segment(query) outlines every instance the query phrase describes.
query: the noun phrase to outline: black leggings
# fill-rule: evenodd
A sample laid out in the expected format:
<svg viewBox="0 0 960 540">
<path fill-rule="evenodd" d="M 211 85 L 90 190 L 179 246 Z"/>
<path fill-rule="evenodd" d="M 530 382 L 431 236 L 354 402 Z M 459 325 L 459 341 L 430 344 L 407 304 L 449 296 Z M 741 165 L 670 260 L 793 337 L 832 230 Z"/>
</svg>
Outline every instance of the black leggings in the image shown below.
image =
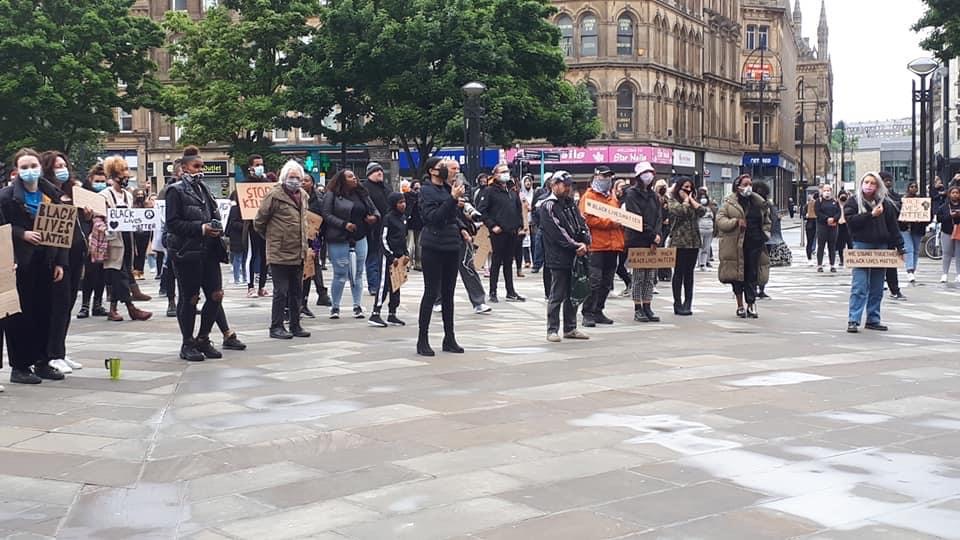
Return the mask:
<svg viewBox="0 0 960 540">
<path fill-rule="evenodd" d="M 820 226 L 818 225 L 816 234 L 817 244 L 817 262 L 818 266 L 822 266 L 824 257 L 824 251 L 825 245 L 829 250 L 829 261 L 831 266 L 834 266 L 836 262 L 838 231 L 838 227 Z"/>
<path fill-rule="evenodd" d="M 618 265 L 616 271 L 617 276 L 624 282 L 626 288 L 630 289 L 632 281 L 632 276 L 630 271 L 626 269 L 626 263 L 628 256 L 628 250 L 624 249 L 618 256 Z"/>
<path fill-rule="evenodd" d="M 697 265 L 700 250 L 697 248 L 677 248 L 676 262 L 672 279 L 672 289 L 675 306 L 682 304 L 687 307 L 692 306 L 694 281 L 694 271 Z M 681 292 L 683 299 L 681 302 Z"/>
<path fill-rule="evenodd" d="M 151 233 L 147 232 L 135 232 L 134 235 L 135 250 L 133 269 L 142 273 L 144 270 L 147 253 L 151 238 Z"/>
<path fill-rule="evenodd" d="M 817 223 L 815 219 L 807 219 L 805 225 L 807 238 L 806 251 L 807 259 L 811 261 L 816 244 L 815 243 L 817 236 Z"/>
<path fill-rule="evenodd" d="M 48 358 L 53 359 L 63 359 L 66 355 L 66 339 L 71 320 L 71 314 L 76 301 L 80 285 L 82 269 L 82 258 L 73 258 L 65 269 L 63 278 L 60 282 L 51 284 L 51 324 L 47 348 Z"/>
<path fill-rule="evenodd" d="M 489 293 L 492 297 L 497 295 L 499 274 L 502 266 L 507 295 L 512 296 L 516 295 L 513 279 L 513 264 L 516 254 L 516 245 L 518 238 L 517 234 L 513 232 L 504 231 L 499 234 L 490 234 L 492 250 Z"/>
<path fill-rule="evenodd" d="M 215 257 L 204 253 L 204 258 L 198 261 L 182 262 L 174 262 L 176 277 L 179 284 L 181 294 L 177 307 L 177 316 L 184 343 L 190 342 L 193 338 L 200 292 L 202 290 L 204 294 L 205 300 L 201 313 L 201 323 L 196 338 L 207 338 L 222 310 L 221 305 L 223 293 L 222 288 L 222 279 L 219 260 Z"/>
<path fill-rule="evenodd" d="M 10 364 L 13 369 L 26 369 L 34 365 L 44 365 L 51 359 L 47 354 L 47 347 L 51 325 L 51 295 L 53 270 L 46 259 L 46 248 L 34 248 L 30 261 L 19 262 L 16 271 L 16 284 L 21 306 L 21 313 L 12 316 L 6 320 Z"/>
<path fill-rule="evenodd" d="M 749 244 L 745 243 L 743 247 L 744 273 L 744 281 L 734 282 L 732 284 L 733 291 L 737 295 L 742 295 L 747 305 L 751 305 L 755 304 L 758 290 L 759 272 L 759 263 L 762 250 L 765 249 L 764 244 Z"/>
<path fill-rule="evenodd" d="M 258 290 L 264 289 L 266 285 L 267 274 L 266 253 L 266 243 L 264 238 L 253 230 L 251 225 L 249 233 L 250 250 L 251 256 L 248 276 L 248 289 L 254 288 L 255 275 L 259 273 Z"/>
<path fill-rule="evenodd" d="M 454 339 L 454 296 L 459 270 L 459 251 L 438 251 L 423 246 L 421 254 L 424 285 L 424 291 L 419 310 L 419 337 L 421 342 L 426 343 L 435 299 L 439 296 L 441 300 L 443 322 L 445 339 Z"/>
<path fill-rule="evenodd" d="M 523 248 L 523 242 L 526 236 L 527 235 L 522 233 L 518 235 L 515 247 L 515 262 L 517 274 L 521 274 L 524 262 L 529 262 L 531 261 L 529 248 Z"/>
<path fill-rule="evenodd" d="M 836 249 L 840 264 L 844 265 L 844 250 L 848 248 L 852 248 L 852 245 L 848 229 L 846 224 L 840 224 L 838 228 L 837 245 Z"/>
<path fill-rule="evenodd" d="M 105 271 L 102 262 L 96 264 L 88 259 L 84 263 L 83 273 L 82 296 L 82 306 L 89 307 L 90 305 L 91 295 L 93 298 L 93 306 L 102 306 L 103 295 L 105 284 Z"/>
</svg>

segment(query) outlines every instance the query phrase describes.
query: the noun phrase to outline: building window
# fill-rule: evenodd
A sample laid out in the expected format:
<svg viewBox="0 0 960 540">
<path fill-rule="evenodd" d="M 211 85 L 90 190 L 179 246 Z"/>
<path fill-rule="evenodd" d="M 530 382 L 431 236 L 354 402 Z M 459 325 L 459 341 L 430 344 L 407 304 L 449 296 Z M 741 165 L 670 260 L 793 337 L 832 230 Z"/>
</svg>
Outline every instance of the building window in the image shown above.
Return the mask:
<svg viewBox="0 0 960 540">
<path fill-rule="evenodd" d="M 289 133 L 287 130 L 279 129 L 273 129 L 272 140 L 275 141 L 287 141 L 289 138 Z"/>
<path fill-rule="evenodd" d="M 566 57 L 573 57 L 573 21 L 568 15 L 561 15 L 557 20 L 557 25 L 561 33 L 560 45 L 563 50 Z"/>
<path fill-rule="evenodd" d="M 187 0 L 171 0 L 171 10 L 180 11 L 187 11 Z"/>
<path fill-rule="evenodd" d="M 591 116 L 595 118 L 598 114 L 598 91 L 596 87 L 591 83 L 587 83 L 586 89 L 590 97 L 592 103 Z"/>
<path fill-rule="evenodd" d="M 758 37 L 758 48 L 763 49 L 768 49 L 769 47 L 768 39 L 769 33 L 769 26 L 763 25 L 759 26 Z"/>
<path fill-rule="evenodd" d="M 617 42 L 617 54 L 620 56 L 632 56 L 634 49 L 634 20 L 628 15 L 623 15 L 618 19 Z"/>
<path fill-rule="evenodd" d="M 745 48 L 748 50 L 754 50 L 756 47 L 756 25 L 747 25 L 746 30 L 746 41 Z"/>
<path fill-rule="evenodd" d="M 621 133 L 633 133 L 634 94 L 632 86 L 628 83 L 624 83 L 618 88 L 617 95 L 617 131 Z"/>
<path fill-rule="evenodd" d="M 218 6 L 219 4 L 219 0 L 203 0 L 202 5 L 203 11 L 206 12 Z"/>
<path fill-rule="evenodd" d="M 118 113 L 118 129 L 120 133 L 133 133 L 133 117 L 131 113 L 122 109 L 117 109 Z"/>
<path fill-rule="evenodd" d="M 597 56 L 598 52 L 598 35 L 597 20 L 594 15 L 588 14 L 581 19 L 580 30 L 580 38 L 581 42 L 580 51 L 580 56 Z"/>
<path fill-rule="evenodd" d="M 745 124 L 745 144 L 758 145 L 761 141 L 766 145 L 772 143 L 769 139 L 770 131 L 770 115 L 765 115 L 761 132 L 760 114 L 747 114 Z"/>
</svg>

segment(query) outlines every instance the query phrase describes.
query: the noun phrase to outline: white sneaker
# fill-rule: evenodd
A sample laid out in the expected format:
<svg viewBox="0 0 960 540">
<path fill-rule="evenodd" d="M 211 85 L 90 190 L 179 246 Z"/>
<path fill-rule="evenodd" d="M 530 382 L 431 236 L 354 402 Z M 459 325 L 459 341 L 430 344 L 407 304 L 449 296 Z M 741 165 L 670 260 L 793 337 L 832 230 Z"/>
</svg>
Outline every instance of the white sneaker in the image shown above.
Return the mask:
<svg viewBox="0 0 960 540">
<path fill-rule="evenodd" d="M 55 359 L 49 361 L 49 365 L 64 374 L 68 374 L 73 372 L 73 369 L 62 359 Z"/>
<path fill-rule="evenodd" d="M 557 342 L 561 342 L 561 340 L 560 336 L 556 333 L 549 333 L 547 337 L 547 341 L 555 343 Z"/>
<path fill-rule="evenodd" d="M 941 283 L 947 283 L 948 279 L 948 274 L 942 274 L 942 275 L 939 281 Z"/>
<path fill-rule="evenodd" d="M 65 356 L 63 360 L 69 367 L 75 370 L 83 369 L 83 365 L 80 363 L 71 359 L 69 356 Z"/>
<path fill-rule="evenodd" d="M 475 313 L 477 314 L 481 314 L 488 313 L 492 311 L 492 308 L 486 304 L 480 304 L 474 308 Z"/>
<path fill-rule="evenodd" d="M 955 279 L 955 282 L 959 284 L 960 284 L 960 274 L 958 274 Z"/>
<path fill-rule="evenodd" d="M 908 275 L 908 282 L 912 282 L 910 283 L 916 282 L 916 277 L 914 272 L 909 272 Z"/>
<path fill-rule="evenodd" d="M 808 267 L 813 267 L 814 265 L 814 264 L 813 260 L 808 260 Z"/>
<path fill-rule="evenodd" d="M 0 387 L 0 392 L 3 392 L 5 389 L 1 384 Z"/>
</svg>

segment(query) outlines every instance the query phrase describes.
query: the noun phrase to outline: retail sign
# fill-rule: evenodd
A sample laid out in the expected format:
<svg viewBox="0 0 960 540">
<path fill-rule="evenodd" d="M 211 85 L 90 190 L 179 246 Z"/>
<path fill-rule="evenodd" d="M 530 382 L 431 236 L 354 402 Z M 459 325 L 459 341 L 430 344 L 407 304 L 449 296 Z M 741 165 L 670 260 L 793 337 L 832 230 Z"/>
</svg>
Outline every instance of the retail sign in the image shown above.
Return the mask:
<svg viewBox="0 0 960 540">
<path fill-rule="evenodd" d="M 776 167 L 780 166 L 780 154 L 766 154 L 762 155 L 752 154 L 745 154 L 743 157 L 743 166 L 759 166 Z"/>
<path fill-rule="evenodd" d="M 616 147 L 608 147 L 609 160 L 610 164 L 623 163 L 633 164 L 641 162 L 649 162 L 653 164 L 672 165 L 674 157 L 674 150 L 670 148 L 657 147 L 614 146 Z"/>
<path fill-rule="evenodd" d="M 675 152 L 672 148 L 662 147 L 632 146 L 595 146 L 591 147 L 543 148 L 530 148 L 522 150 L 512 149 L 506 151 L 505 157 L 508 162 L 514 160 L 520 152 L 524 153 L 524 161 L 539 163 L 539 151 L 551 153 L 559 154 L 559 159 L 553 162 L 562 165 L 634 164 L 645 161 L 655 164 L 666 165 L 673 165 Z"/>
<path fill-rule="evenodd" d="M 486 149 L 481 152 L 481 167 L 484 169 L 489 169 L 493 167 L 501 161 L 500 149 Z M 466 164 L 466 152 L 462 149 L 441 149 L 431 155 L 438 157 L 450 158 L 455 159 L 462 166 Z M 407 170 L 412 169 L 411 160 L 405 151 L 402 150 L 398 152 L 398 159 L 400 170 Z M 411 150 L 412 160 L 417 163 L 420 163 L 420 153 L 416 150 Z"/>
<path fill-rule="evenodd" d="M 694 151 L 678 150 L 673 150 L 673 165 L 679 167 L 685 167 L 692 168 L 696 166 L 696 155 Z"/>
<path fill-rule="evenodd" d="M 761 77 L 765 80 L 769 80 L 772 76 L 773 68 L 770 63 L 758 63 L 749 63 L 744 66 L 744 78 L 747 80 L 759 81 Z"/>
</svg>

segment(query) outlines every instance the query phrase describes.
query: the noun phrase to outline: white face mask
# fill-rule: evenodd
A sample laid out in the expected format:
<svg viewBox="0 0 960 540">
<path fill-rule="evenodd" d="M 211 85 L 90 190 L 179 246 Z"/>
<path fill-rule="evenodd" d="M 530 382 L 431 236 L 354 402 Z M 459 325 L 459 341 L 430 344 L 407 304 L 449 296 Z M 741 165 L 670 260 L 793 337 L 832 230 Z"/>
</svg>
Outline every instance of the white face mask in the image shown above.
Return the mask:
<svg viewBox="0 0 960 540">
<path fill-rule="evenodd" d="M 822 197 L 827 200 L 828 200 L 832 199 L 833 195 L 832 192 L 826 191 L 824 193 L 823 191 Z"/>
<path fill-rule="evenodd" d="M 743 196 L 748 197 L 752 195 L 753 191 L 752 186 L 748 185 L 741 188 L 741 192 Z"/>
<path fill-rule="evenodd" d="M 650 172 L 645 172 L 640 175 L 641 181 L 648 187 L 653 181 L 655 177 L 654 173 Z"/>
<path fill-rule="evenodd" d="M 298 190 L 301 186 L 301 180 L 298 178 L 287 178 L 284 183 L 284 186 L 290 191 L 294 191 Z"/>
<path fill-rule="evenodd" d="M 498 178 L 499 182 L 504 183 L 508 183 L 511 179 L 511 177 L 509 173 L 499 173 Z"/>
<path fill-rule="evenodd" d="M 709 200 L 706 198 L 701 198 L 700 200 L 700 204 L 703 205 L 704 205 L 708 204 Z"/>
<path fill-rule="evenodd" d="M 260 165 L 253 167 L 253 169 L 254 175 L 258 177 L 263 177 L 265 171 L 264 166 Z"/>
</svg>

